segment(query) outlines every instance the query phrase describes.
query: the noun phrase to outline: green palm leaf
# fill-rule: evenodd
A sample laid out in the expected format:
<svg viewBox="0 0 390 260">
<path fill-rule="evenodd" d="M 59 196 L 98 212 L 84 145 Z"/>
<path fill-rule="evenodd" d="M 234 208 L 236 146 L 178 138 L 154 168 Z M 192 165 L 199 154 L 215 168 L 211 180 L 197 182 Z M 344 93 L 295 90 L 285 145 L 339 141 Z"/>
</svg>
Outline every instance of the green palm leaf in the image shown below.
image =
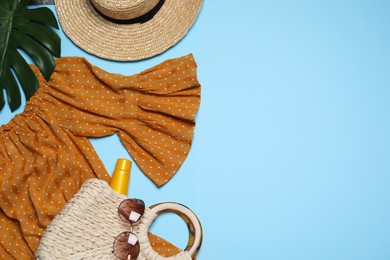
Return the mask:
<svg viewBox="0 0 390 260">
<path fill-rule="evenodd" d="M 27 9 L 28 0 L 1 0 L 0 3 L 0 110 L 5 106 L 5 100 L 3 90 L 4 88 L 6 91 L 11 112 L 15 110 L 21 105 L 21 95 L 17 79 L 18 79 L 27 100 L 35 93 L 39 86 L 37 78 L 19 51 L 20 49 L 27 53 L 34 61 L 41 71 L 47 81 L 54 70 L 55 64 L 53 56 L 60 57 L 60 37 L 50 27 L 58 29 L 58 25 L 55 17 L 51 10 L 45 7 L 34 9 Z"/>
</svg>

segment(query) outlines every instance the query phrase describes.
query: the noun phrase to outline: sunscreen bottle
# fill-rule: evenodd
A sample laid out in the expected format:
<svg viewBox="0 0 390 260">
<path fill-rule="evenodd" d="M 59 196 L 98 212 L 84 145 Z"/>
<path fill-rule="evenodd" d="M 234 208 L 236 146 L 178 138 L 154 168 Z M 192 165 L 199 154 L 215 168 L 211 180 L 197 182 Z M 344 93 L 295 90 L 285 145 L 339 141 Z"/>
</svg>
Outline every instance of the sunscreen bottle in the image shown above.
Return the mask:
<svg viewBox="0 0 390 260">
<path fill-rule="evenodd" d="M 116 161 L 116 165 L 110 182 L 110 187 L 114 190 L 120 194 L 127 195 L 128 191 L 130 176 L 131 161 L 126 159 L 120 158 Z"/>
</svg>

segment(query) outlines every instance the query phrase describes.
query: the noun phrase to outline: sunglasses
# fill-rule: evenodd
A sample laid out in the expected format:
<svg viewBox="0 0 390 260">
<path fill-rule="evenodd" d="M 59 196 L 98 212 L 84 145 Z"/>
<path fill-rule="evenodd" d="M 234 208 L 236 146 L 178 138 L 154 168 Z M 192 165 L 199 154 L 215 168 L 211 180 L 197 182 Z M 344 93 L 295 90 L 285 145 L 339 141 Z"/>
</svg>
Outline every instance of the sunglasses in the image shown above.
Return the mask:
<svg viewBox="0 0 390 260">
<path fill-rule="evenodd" d="M 131 231 L 127 231 L 122 233 L 117 236 L 115 240 L 113 245 L 113 249 L 114 255 L 118 258 L 122 260 L 135 260 L 138 256 L 140 251 L 140 247 L 139 242 L 136 236 L 132 231 L 133 225 L 139 222 L 143 215 L 145 211 L 145 205 L 143 201 L 139 199 L 124 199 L 120 204 L 118 208 L 118 214 L 121 220 L 131 225 Z"/>
</svg>

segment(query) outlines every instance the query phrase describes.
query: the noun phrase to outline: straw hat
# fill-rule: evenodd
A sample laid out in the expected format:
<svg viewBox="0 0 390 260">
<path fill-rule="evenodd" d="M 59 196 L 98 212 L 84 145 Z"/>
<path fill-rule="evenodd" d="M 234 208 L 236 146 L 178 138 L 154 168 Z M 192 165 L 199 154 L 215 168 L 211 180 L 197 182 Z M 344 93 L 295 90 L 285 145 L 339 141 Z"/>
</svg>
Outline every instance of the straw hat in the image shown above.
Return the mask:
<svg viewBox="0 0 390 260">
<path fill-rule="evenodd" d="M 81 48 L 90 53 L 100 57 L 112 60 L 124 61 L 139 60 L 151 57 L 161 53 L 174 45 L 185 36 L 197 17 L 203 0 L 55 0 L 55 4 L 60 22 L 63 30 L 72 41 Z"/>
</svg>

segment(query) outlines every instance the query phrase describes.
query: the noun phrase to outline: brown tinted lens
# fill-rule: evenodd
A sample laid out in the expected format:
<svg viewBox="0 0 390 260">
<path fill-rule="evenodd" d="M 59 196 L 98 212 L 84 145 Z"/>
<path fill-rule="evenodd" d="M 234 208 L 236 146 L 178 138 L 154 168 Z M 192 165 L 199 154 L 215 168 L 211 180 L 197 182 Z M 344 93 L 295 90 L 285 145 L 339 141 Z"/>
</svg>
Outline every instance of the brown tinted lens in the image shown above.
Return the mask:
<svg viewBox="0 0 390 260">
<path fill-rule="evenodd" d="M 139 199 L 127 199 L 123 201 L 122 201 L 120 205 L 119 204 L 118 213 L 120 218 L 124 221 L 130 222 L 132 225 L 139 221 L 142 216 L 144 213 L 145 209 L 145 205 L 143 201 Z"/>
<path fill-rule="evenodd" d="M 130 237 L 130 232 L 124 232 L 117 236 L 117 237 L 114 242 L 113 249 L 113 251 L 116 257 L 123 260 L 127 260 L 129 259 L 133 260 L 137 259 L 138 256 L 140 251 L 140 246 L 138 241 L 134 244 L 136 245 L 131 245 L 128 243 L 129 235 Z"/>
</svg>

